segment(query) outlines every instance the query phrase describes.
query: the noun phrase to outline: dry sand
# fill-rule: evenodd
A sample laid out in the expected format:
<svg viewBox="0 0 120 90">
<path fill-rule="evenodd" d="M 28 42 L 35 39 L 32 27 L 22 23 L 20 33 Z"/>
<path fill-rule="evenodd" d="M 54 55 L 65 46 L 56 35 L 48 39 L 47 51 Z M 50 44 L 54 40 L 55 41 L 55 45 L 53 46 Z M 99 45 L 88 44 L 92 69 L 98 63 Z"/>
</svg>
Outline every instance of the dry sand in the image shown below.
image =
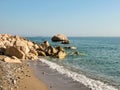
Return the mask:
<svg viewBox="0 0 120 90">
<path fill-rule="evenodd" d="M 47 85 L 43 82 L 37 78 L 35 76 L 32 69 L 31 69 L 27 63 L 28 62 L 24 62 L 21 64 L 14 64 L 6 63 L 2 61 L 0 61 L 0 90 L 48 90 Z"/>
</svg>

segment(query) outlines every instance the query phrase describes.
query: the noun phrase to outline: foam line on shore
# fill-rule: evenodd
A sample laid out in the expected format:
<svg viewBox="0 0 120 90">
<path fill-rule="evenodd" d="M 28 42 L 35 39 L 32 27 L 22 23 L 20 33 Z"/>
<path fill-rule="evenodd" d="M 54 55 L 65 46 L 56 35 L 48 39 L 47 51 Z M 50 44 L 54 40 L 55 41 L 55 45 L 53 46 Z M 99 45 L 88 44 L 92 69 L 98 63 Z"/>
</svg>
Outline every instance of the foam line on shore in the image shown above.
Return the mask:
<svg viewBox="0 0 120 90">
<path fill-rule="evenodd" d="M 79 82 L 92 89 L 93 90 L 119 90 L 114 87 L 106 84 L 105 83 L 98 80 L 94 80 L 87 77 L 85 75 L 79 74 L 75 72 L 69 70 L 65 68 L 64 67 L 50 61 L 40 58 L 40 60 L 41 62 L 46 64 L 52 69 L 56 70 L 61 74 L 63 74 L 67 76 L 72 78 L 74 80 Z"/>
</svg>

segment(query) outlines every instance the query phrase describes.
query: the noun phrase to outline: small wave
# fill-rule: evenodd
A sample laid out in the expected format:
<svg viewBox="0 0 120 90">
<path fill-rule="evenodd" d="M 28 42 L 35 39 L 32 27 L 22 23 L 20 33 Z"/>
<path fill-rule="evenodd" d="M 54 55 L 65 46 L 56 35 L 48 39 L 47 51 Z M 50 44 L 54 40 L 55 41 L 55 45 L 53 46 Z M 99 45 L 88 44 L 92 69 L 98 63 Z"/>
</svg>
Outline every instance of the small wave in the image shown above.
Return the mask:
<svg viewBox="0 0 120 90">
<path fill-rule="evenodd" d="M 67 76 L 72 78 L 74 80 L 79 82 L 92 89 L 93 90 L 118 90 L 118 89 L 114 87 L 104 83 L 105 82 L 102 82 L 98 80 L 94 80 L 87 77 L 85 75 L 79 74 L 75 72 L 69 70 L 65 68 L 64 67 L 50 61 L 44 59 L 40 59 L 41 62 L 46 64 L 49 65 L 50 68 L 56 70 L 61 74 L 67 75 Z"/>
</svg>

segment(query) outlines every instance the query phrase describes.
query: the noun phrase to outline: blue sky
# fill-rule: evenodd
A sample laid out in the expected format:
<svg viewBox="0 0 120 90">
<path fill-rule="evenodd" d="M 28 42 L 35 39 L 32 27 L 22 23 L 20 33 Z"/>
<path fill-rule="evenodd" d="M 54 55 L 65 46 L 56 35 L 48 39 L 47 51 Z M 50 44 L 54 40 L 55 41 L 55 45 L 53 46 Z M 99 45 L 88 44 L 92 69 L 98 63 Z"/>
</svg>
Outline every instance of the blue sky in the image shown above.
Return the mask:
<svg viewBox="0 0 120 90">
<path fill-rule="evenodd" d="M 120 0 L 0 0 L 0 33 L 5 33 L 16 34 L 26 36 L 51 36 L 55 34 L 62 33 L 66 34 L 68 36 L 120 36 Z"/>
</svg>

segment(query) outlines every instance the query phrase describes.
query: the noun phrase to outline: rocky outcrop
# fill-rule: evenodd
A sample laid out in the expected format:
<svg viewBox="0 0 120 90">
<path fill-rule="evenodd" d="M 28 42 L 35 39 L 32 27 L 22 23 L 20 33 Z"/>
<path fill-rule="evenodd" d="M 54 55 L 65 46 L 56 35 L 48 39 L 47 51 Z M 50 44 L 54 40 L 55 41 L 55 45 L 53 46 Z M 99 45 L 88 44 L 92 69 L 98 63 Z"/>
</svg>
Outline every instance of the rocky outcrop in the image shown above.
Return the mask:
<svg viewBox="0 0 120 90">
<path fill-rule="evenodd" d="M 42 44 L 40 44 L 38 49 L 37 50 L 39 56 L 50 56 L 61 59 L 65 58 L 67 54 L 66 54 L 65 50 L 61 47 L 54 47 L 50 45 L 48 41 L 43 42 Z M 46 44 L 47 42 L 47 46 Z"/>
<path fill-rule="evenodd" d="M 32 42 L 22 37 L 18 36 L 15 35 L 15 36 L 7 34 L 0 34 L 0 55 L 6 55 L 10 57 L 14 56 L 18 58 L 19 59 L 25 60 L 26 59 L 37 59 L 38 58 L 38 54 L 36 50 L 37 46 L 38 48 L 37 44 L 35 44 Z"/>
<path fill-rule="evenodd" d="M 9 58 L 4 59 L 5 62 L 9 62 L 11 61 L 12 63 L 13 59 L 14 58 L 10 58 L 12 57 L 16 57 L 17 59 L 15 60 L 19 59 L 24 60 L 28 59 L 33 60 L 38 59 L 38 56 L 51 56 L 57 58 L 65 58 L 66 54 L 67 55 L 65 51 L 62 47 L 54 47 L 50 45 L 48 41 L 45 41 L 39 45 L 24 38 L 19 36 L 15 36 L 7 34 L 0 34 L 0 55 L 4 55 L 9 56 Z M 63 40 L 68 40 L 65 36 L 64 39 L 60 39 Z"/>
<path fill-rule="evenodd" d="M 54 42 L 57 42 L 62 41 L 62 44 L 69 44 L 70 42 L 67 37 L 63 34 L 59 34 L 54 36 L 50 39 Z"/>
</svg>

